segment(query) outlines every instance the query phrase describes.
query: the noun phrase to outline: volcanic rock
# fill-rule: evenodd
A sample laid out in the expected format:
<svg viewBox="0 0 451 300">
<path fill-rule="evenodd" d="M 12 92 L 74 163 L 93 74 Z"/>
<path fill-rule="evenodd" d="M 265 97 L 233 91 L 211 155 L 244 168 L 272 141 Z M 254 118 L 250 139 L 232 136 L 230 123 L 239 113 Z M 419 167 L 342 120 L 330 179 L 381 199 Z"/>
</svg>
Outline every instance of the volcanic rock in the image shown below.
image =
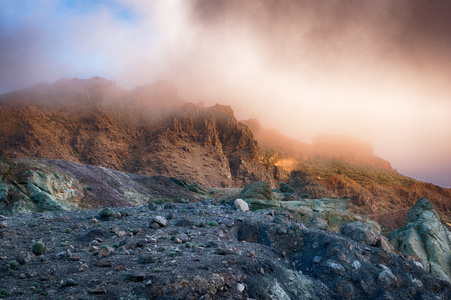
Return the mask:
<svg viewBox="0 0 451 300">
<path fill-rule="evenodd" d="M 423 197 L 407 212 L 407 225 L 392 232 L 390 239 L 391 244 L 402 253 L 419 257 L 426 270 L 437 276 L 449 281 L 451 281 L 451 232 L 441 223 L 440 218 L 432 203 Z"/>
</svg>

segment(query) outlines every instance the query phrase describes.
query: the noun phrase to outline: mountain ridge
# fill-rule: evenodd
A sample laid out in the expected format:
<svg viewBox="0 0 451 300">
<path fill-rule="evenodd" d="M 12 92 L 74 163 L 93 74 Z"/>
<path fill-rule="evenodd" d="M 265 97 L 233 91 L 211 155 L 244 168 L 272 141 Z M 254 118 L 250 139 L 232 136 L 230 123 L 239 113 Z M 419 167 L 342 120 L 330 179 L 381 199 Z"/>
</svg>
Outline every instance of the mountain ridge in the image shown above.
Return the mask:
<svg viewBox="0 0 451 300">
<path fill-rule="evenodd" d="M 445 222 L 451 223 L 450 210 L 451 190 L 414 180 L 400 174 L 392 168 L 390 163 L 374 155 L 370 146 L 355 139 L 323 135 L 315 139 L 311 145 L 288 138 L 274 130 L 264 129 L 256 120 L 238 121 L 231 107 L 218 104 L 210 107 L 185 102 L 174 87 L 163 81 L 130 90 L 120 89 L 111 81 L 96 77 L 88 80 L 66 79 L 50 85 L 40 85 L 21 91 L 0 95 L 0 146 L 2 155 L 14 158 L 40 157 L 58 159 L 101 166 L 142 175 L 159 175 L 182 178 L 208 186 L 225 187 L 243 187 L 249 183 L 261 180 L 270 182 L 274 187 L 280 182 L 289 182 L 299 195 L 308 195 L 314 198 L 351 196 L 351 211 L 370 216 L 389 229 L 405 224 L 405 211 L 420 198 L 428 198 L 436 207 Z"/>
</svg>

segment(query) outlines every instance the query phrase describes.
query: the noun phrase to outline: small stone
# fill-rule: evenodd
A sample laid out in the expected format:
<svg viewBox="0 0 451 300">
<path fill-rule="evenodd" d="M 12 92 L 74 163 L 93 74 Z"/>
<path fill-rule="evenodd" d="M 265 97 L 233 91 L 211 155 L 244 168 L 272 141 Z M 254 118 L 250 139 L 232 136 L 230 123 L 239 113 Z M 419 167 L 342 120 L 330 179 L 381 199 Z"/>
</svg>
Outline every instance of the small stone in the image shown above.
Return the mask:
<svg viewBox="0 0 451 300">
<path fill-rule="evenodd" d="M 103 258 L 109 255 L 109 252 L 105 249 L 101 249 L 98 254 L 99 258 Z"/>
<path fill-rule="evenodd" d="M 189 238 L 186 234 L 182 233 L 180 234 L 175 235 L 175 239 L 177 240 L 178 239 L 183 243 L 187 242 L 188 240 L 189 242 Z"/>
<path fill-rule="evenodd" d="M 95 218 L 92 218 L 91 221 L 91 223 L 95 224 L 99 222 L 99 220 Z"/>
<path fill-rule="evenodd" d="M 124 281 L 138 282 L 142 282 L 145 281 L 146 278 L 146 274 L 142 273 L 139 273 L 135 274 L 125 274 L 123 275 Z"/>
<path fill-rule="evenodd" d="M 155 216 L 152 221 L 162 227 L 166 227 L 168 224 L 168 223 L 167 219 L 162 216 Z"/>
<path fill-rule="evenodd" d="M 7 227 L 7 223 L 5 222 L 0 222 L 0 229 L 3 229 Z"/>
<path fill-rule="evenodd" d="M 182 240 L 179 238 L 175 238 L 174 241 L 178 244 L 182 244 Z"/>
<path fill-rule="evenodd" d="M 56 260 L 57 259 L 61 259 L 66 257 L 67 255 L 66 251 L 63 251 L 58 253 L 55 255 Z"/>
<path fill-rule="evenodd" d="M 391 286 L 396 280 L 396 279 L 395 275 L 389 270 L 385 269 L 378 275 L 378 281 L 383 285 L 381 286 L 387 287 Z"/>
<path fill-rule="evenodd" d="M 137 228 L 132 231 L 133 235 L 138 235 L 142 233 L 143 231 L 143 229 L 141 228 Z"/>
<path fill-rule="evenodd" d="M 101 267 L 110 267 L 112 266 L 112 262 L 109 260 L 99 260 L 101 261 L 97 261 L 95 264 L 96 266 Z"/>
<path fill-rule="evenodd" d="M 67 287 L 76 286 L 77 284 L 74 279 L 70 278 L 67 279 L 62 281 L 61 282 L 60 287 L 65 288 L 63 287 Z"/>
<path fill-rule="evenodd" d="M 25 265 L 31 262 L 33 255 L 30 253 L 22 253 L 21 255 L 20 253 L 16 259 L 17 262 L 22 265 Z"/>
<path fill-rule="evenodd" d="M 137 243 L 133 241 L 130 242 L 124 246 L 125 248 L 125 249 L 129 250 L 137 247 Z"/>
<path fill-rule="evenodd" d="M 151 255 L 143 255 L 139 257 L 137 261 L 140 264 L 147 264 L 154 263 L 156 261 L 154 257 Z"/>
<path fill-rule="evenodd" d="M 157 238 L 154 236 L 146 236 L 146 241 L 150 243 L 157 243 Z"/>
<path fill-rule="evenodd" d="M 152 222 L 150 222 L 148 227 L 151 228 L 155 229 L 159 229 L 160 227 L 157 223 L 150 221 Z"/>
<path fill-rule="evenodd" d="M 79 271 L 87 271 L 89 268 L 88 264 L 86 263 L 84 263 L 80 266 Z"/>
<path fill-rule="evenodd" d="M 240 283 L 239 284 L 238 282 L 237 287 L 238 292 L 243 293 L 245 289 L 245 288 L 244 284 Z"/>
<path fill-rule="evenodd" d="M 234 221 L 233 219 L 225 218 L 226 219 L 222 219 L 221 222 L 223 224 L 228 227 L 233 227 L 234 225 Z"/>
<path fill-rule="evenodd" d="M 315 256 L 312 261 L 312 262 L 316 264 L 320 264 L 322 261 L 323 260 L 321 256 Z"/>
<path fill-rule="evenodd" d="M 76 256 L 72 256 L 67 259 L 70 261 L 79 261 L 80 259 L 80 257 Z"/>
<path fill-rule="evenodd" d="M 356 270 L 357 270 L 361 267 L 361 263 L 359 261 L 355 260 L 352 264 L 351 267 Z"/>
<path fill-rule="evenodd" d="M 88 289 L 88 292 L 91 294 L 95 295 L 106 294 L 106 290 L 105 287 L 99 286 L 97 286 L 91 289 Z"/>
<path fill-rule="evenodd" d="M 118 236 L 120 238 L 126 235 L 126 232 L 124 231 L 118 231 L 117 233 L 116 231 L 116 236 Z"/>
<path fill-rule="evenodd" d="M 48 263 L 48 258 L 44 256 L 40 256 L 39 259 L 40 262 L 46 264 L 44 263 Z"/>
</svg>

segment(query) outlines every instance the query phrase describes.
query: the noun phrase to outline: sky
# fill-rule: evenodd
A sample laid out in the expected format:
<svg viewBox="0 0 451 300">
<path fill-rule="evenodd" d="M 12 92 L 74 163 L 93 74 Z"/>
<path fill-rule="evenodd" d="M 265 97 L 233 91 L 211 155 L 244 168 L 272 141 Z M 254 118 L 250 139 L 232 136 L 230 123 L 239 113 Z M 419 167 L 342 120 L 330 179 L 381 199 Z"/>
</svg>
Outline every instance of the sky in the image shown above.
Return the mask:
<svg viewBox="0 0 451 300">
<path fill-rule="evenodd" d="M 163 79 L 172 82 L 187 101 L 202 102 L 207 105 L 218 103 L 232 105 L 238 119 L 258 118 L 264 127 L 277 129 L 288 136 L 309 143 L 318 133 L 345 134 L 372 143 L 375 154 L 389 161 L 403 175 L 451 188 L 451 0 L 424 1 L 420 0 L 284 0 L 152 0 L 0 0 L 0 94 L 44 82 L 53 82 L 61 78 L 87 78 L 99 76 L 116 81 L 119 86 L 129 88 Z"/>
</svg>

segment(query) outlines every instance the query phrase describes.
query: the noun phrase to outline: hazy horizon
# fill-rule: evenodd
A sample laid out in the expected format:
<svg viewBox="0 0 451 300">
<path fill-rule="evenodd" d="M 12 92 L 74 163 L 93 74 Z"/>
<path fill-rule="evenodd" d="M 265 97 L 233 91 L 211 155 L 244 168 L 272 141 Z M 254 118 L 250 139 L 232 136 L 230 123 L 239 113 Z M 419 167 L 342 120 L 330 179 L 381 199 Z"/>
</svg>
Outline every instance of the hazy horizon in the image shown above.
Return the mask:
<svg viewBox="0 0 451 300">
<path fill-rule="evenodd" d="M 375 154 L 389 161 L 401 173 L 409 177 L 451 188 L 451 95 L 450 91 L 451 71 L 451 2 L 443 0 L 431 2 L 416 0 L 389 1 L 341 0 L 296 1 L 254 0 L 250 1 L 202 0 L 145 1 L 139 0 L 85 0 L 75 1 L 61 0 L 21 1 L 5 0 L 1 2 L 0 23 L 0 94 L 43 82 L 52 82 L 64 77 L 88 78 L 96 75 L 116 81 L 120 87 L 129 88 L 163 79 L 173 82 L 187 101 L 232 105 L 238 119 L 258 118 L 264 127 L 277 129 L 287 136 L 309 143 L 318 133 L 345 134 L 373 144 Z"/>
</svg>

